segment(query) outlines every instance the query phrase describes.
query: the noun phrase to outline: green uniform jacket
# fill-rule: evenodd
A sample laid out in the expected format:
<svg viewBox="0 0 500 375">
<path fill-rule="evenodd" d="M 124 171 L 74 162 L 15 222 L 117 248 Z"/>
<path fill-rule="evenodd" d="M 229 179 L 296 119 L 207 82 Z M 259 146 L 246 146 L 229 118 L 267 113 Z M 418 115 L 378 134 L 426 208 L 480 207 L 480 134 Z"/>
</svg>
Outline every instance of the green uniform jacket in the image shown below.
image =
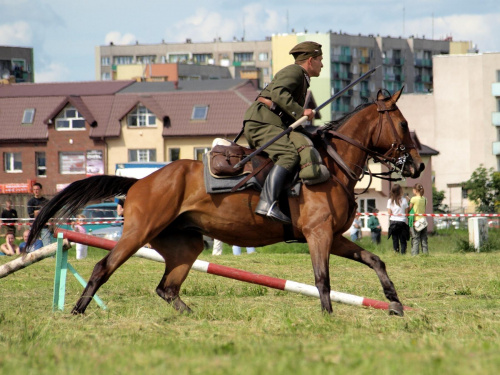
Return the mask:
<svg viewBox="0 0 500 375">
<path fill-rule="evenodd" d="M 270 99 L 291 117 L 296 120 L 301 119 L 304 109 L 305 99 L 309 85 L 307 73 L 301 66 L 293 64 L 284 68 L 278 72 L 270 84 L 262 90 L 260 96 Z M 279 116 L 272 112 L 263 104 L 256 101 L 247 110 L 244 117 L 244 122 L 251 121 L 268 124 L 272 124 L 284 128 L 286 128 Z"/>
</svg>

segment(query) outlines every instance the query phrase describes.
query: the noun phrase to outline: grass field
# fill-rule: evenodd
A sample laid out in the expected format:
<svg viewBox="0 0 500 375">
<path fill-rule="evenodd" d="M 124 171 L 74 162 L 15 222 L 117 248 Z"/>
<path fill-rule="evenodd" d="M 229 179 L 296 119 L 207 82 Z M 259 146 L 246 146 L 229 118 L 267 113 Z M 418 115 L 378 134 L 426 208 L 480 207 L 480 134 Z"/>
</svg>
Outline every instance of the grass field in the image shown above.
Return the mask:
<svg viewBox="0 0 500 375">
<path fill-rule="evenodd" d="M 404 304 L 414 308 L 402 318 L 388 316 L 386 311 L 336 304 L 332 316 L 321 313 L 319 300 L 193 271 L 183 285 L 182 298 L 195 312 L 189 315 L 180 315 L 155 294 L 155 289 L 163 273 L 163 264 L 133 257 L 97 292 L 109 308 L 103 311 L 92 301 L 85 316 L 71 316 L 69 312 L 83 290 L 78 282 L 68 274 L 65 312 L 52 313 L 54 259 L 50 258 L 0 280 L 0 374 L 340 374 L 499 374 L 500 368 L 500 233 L 490 232 L 490 244 L 480 253 L 470 252 L 465 243 L 467 232 L 449 230 L 429 238 L 430 255 L 414 257 L 395 255 L 386 239 L 376 248 L 366 237 L 362 239 L 363 246 L 381 256 Z M 285 279 L 313 285 L 312 269 L 306 245 L 278 245 L 257 249 L 257 254 L 234 257 L 226 246 L 222 257 L 214 257 L 206 250 L 199 259 Z M 352 261 L 331 257 L 332 289 L 375 299 L 386 300 L 374 271 Z M 76 261 L 73 248 L 70 252 L 70 261 L 84 278 L 88 278 L 95 263 L 107 252 L 90 248 L 88 259 Z M 12 257 L 0 257 L 0 265 L 10 261 Z"/>
</svg>

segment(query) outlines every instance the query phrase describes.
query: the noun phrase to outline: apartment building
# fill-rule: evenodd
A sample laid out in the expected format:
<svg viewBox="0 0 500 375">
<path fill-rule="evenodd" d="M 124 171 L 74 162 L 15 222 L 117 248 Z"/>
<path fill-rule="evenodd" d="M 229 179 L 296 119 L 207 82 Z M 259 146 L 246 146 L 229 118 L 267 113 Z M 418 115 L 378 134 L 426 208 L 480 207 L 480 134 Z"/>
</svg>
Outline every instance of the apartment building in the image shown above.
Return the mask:
<svg viewBox="0 0 500 375">
<path fill-rule="evenodd" d="M 174 63 L 195 65 L 220 66 L 229 68 L 233 78 L 253 79 L 258 78 L 262 87 L 271 81 L 271 40 L 255 41 L 234 40 L 227 42 L 217 39 L 212 42 L 197 43 L 188 38 L 185 43 L 172 43 L 121 45 L 98 46 L 95 50 L 96 80 L 117 80 L 117 70 L 124 65 L 139 65 L 144 67 L 148 64 L 161 64 Z"/>
<path fill-rule="evenodd" d="M 397 104 L 413 129 L 417 131 L 422 142 L 439 150 L 441 154 L 432 162 L 436 189 L 445 191 L 446 197 L 444 202 L 455 212 L 473 212 L 476 208 L 467 199 L 462 187 L 464 183 L 480 165 L 500 172 L 500 53 L 486 53 L 482 54 L 464 54 L 433 57 L 433 92 L 425 95 L 413 94 L 402 95 Z"/>
<path fill-rule="evenodd" d="M 472 42 L 454 42 L 450 39 L 442 40 L 433 40 L 412 37 L 408 38 L 327 32 L 310 34 L 306 33 L 278 34 L 261 41 L 244 41 L 236 40 L 225 42 L 219 40 L 203 43 L 195 43 L 188 39 L 185 43 L 140 44 L 121 46 L 111 44 L 106 46 L 96 47 L 96 80 L 132 79 L 132 75 L 118 75 L 124 65 L 146 67 L 150 64 L 178 63 L 196 65 L 219 65 L 229 68 L 234 78 L 259 79 L 260 88 L 269 83 L 275 73 L 294 61 L 288 52 L 295 44 L 308 40 L 313 40 L 323 45 L 324 67 L 321 76 L 312 80 L 311 89 L 318 103 L 322 103 L 356 79 L 371 69 L 380 65 L 374 75 L 349 90 L 329 106 L 322 110 L 322 119 L 326 122 L 340 117 L 351 111 L 358 105 L 374 97 L 380 88 L 393 92 L 399 90 L 404 85 L 406 93 L 420 93 L 431 92 L 433 87 L 432 57 L 436 55 L 470 52 L 472 48 Z"/>
<path fill-rule="evenodd" d="M 29 82 L 34 82 L 34 65 L 33 48 L 4 46 L 0 46 L 0 80 L 7 80 L 12 83 Z"/>
</svg>

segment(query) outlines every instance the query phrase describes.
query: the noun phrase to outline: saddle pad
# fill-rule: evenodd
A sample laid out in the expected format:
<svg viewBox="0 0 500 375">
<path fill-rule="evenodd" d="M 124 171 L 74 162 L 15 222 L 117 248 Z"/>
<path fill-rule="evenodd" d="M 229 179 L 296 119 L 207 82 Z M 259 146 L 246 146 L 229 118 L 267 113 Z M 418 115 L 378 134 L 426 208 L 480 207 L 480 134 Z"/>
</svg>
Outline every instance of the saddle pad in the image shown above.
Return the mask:
<svg viewBox="0 0 500 375">
<path fill-rule="evenodd" d="M 235 176 L 230 177 L 218 178 L 214 177 L 210 172 L 208 164 L 208 155 L 207 153 L 203 155 L 204 173 L 204 179 L 206 191 L 209 194 L 225 193 L 229 193 L 233 187 L 237 185 L 240 181 L 246 178 L 246 174 Z M 249 188 L 253 189 L 260 192 L 262 190 L 262 186 L 258 182 L 255 177 L 252 177 L 242 186 L 237 190 L 240 191 Z"/>
</svg>

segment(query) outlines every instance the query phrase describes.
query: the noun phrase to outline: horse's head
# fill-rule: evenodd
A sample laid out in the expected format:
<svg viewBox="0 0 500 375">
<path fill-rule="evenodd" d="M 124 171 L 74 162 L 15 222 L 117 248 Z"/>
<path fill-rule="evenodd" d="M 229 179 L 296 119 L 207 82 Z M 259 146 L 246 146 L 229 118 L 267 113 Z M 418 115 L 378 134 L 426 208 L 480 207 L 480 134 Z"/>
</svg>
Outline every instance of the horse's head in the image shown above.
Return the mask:
<svg viewBox="0 0 500 375">
<path fill-rule="evenodd" d="M 393 95 L 385 96 L 380 89 L 375 102 L 379 115 L 379 121 L 372 134 L 371 142 L 374 148 L 385 155 L 401 172 L 404 177 L 418 178 L 425 167 L 412 139 L 409 128 L 408 123 L 396 105 L 403 89 L 401 89 Z"/>
</svg>

